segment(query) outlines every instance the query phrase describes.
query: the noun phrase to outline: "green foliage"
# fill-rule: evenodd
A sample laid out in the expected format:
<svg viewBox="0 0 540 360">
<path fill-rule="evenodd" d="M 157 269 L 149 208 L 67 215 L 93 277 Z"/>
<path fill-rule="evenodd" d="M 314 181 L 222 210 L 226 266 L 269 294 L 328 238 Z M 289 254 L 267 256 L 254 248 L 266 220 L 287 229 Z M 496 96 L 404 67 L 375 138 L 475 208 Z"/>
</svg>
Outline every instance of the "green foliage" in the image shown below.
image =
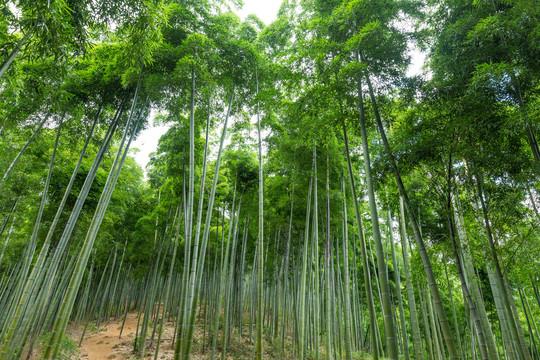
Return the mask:
<svg viewBox="0 0 540 360">
<path fill-rule="evenodd" d="M 70 360 L 77 356 L 79 352 L 79 348 L 77 344 L 73 339 L 68 336 L 64 336 L 61 340 L 59 353 L 58 356 L 58 360 Z M 45 335 L 41 337 L 40 342 L 41 346 L 45 346 L 50 340 L 50 333 L 49 335 Z"/>
<path fill-rule="evenodd" d="M 100 225 L 91 254 L 93 277 L 87 269 L 89 296 L 78 291 L 75 316 L 96 320 L 123 312 L 126 299 L 145 313 L 170 292 L 168 317 L 191 312 L 189 299 L 175 297 L 192 293 L 195 303 L 217 295 L 218 321 L 243 316 L 242 310 L 220 309 L 222 299 L 239 306 L 263 286 L 269 305 L 268 324 L 294 314 L 296 322 L 320 323 L 328 303 L 312 291 L 316 280 L 336 293 L 332 298 L 344 312 L 342 241 L 348 233 L 350 291 L 354 306 L 367 314 L 367 293 L 379 294 L 378 261 L 384 256 L 393 307 L 412 323 L 411 300 L 417 299 L 418 322 L 426 341 L 439 345 L 443 339 L 428 338 L 430 297 L 426 288 L 426 261 L 431 265 L 441 299 L 454 338 L 468 351 L 474 335 L 465 288 L 471 288 L 476 305 L 485 315 L 501 353 L 508 349 L 504 317 L 515 317 L 508 309 L 501 309 L 494 268 L 499 263 L 517 309 L 516 323 L 531 341 L 539 336 L 526 320 L 538 319 L 537 295 L 540 248 L 539 216 L 540 48 L 540 5 L 530 0 L 459 1 L 337 0 L 284 1 L 275 22 L 266 25 L 252 15 L 241 22 L 224 1 L 104 0 L 85 2 L 66 0 L 36 1 L 20 0 L 0 3 L 0 63 L 12 62 L 0 76 L 0 168 L 5 173 L 20 152 L 21 157 L 0 185 L 0 307 L 12 301 L 15 310 L 0 316 L 0 325 L 17 323 L 25 289 L 39 265 L 40 254 L 86 137 L 97 118 L 95 129 L 44 257 L 44 270 L 49 265 L 110 126 L 118 126 L 102 159 L 62 257 L 51 298 L 60 300 L 66 284 L 71 283 L 70 268 L 79 253 L 106 185 L 125 131 L 139 131 L 151 121 L 169 126 L 144 171 L 128 154 Z M 396 225 L 385 217 L 400 215 L 400 193 L 395 166 L 406 190 L 409 208 L 405 215 L 405 243 L 416 221 L 427 249 L 424 257 L 418 244 L 409 247 L 410 274 L 404 274 Z M 366 359 L 375 325 L 383 329 L 383 310 L 377 295 L 366 339 L 356 340 L 350 359 Z M 359 118 L 364 113 L 375 200 L 369 209 Z M 0 330 L 0 346 L 15 344 L 51 328 L 52 315 L 43 310 L 39 326 L 9 340 L 9 330 Z M 413 77 L 405 76 L 412 44 L 427 50 L 426 74 Z M 63 126 L 48 193 L 42 193 L 59 123 Z M 264 173 L 264 238 L 259 239 L 259 170 Z M 215 169 L 220 136 L 226 116 L 230 123 L 218 173 Z M 263 138 L 263 168 L 259 168 L 256 114 L 260 115 Z M 201 239 L 206 229 L 209 249 L 193 254 L 196 232 Z M 278 339 L 272 324 L 273 353 L 299 339 Z M 13 302 L 8 291 L 11 271 L 21 277 Z M 381 223 L 383 253 L 374 248 L 375 222 Z M 264 254 L 264 284 L 257 283 L 258 272 L 256 254 Z M 310 184 L 318 183 L 318 197 L 310 200 L 311 212 L 306 214 Z M 310 341 L 308 358 L 331 357 L 327 350 L 313 349 Z M 112 294 L 110 273 L 120 276 L 118 294 Z M 309 311 L 299 316 L 297 300 L 304 296 Z M 323 327 L 311 341 L 339 332 Z M 47 195 L 42 221 L 37 221 L 39 202 Z M 214 207 L 208 209 L 214 178 L 217 182 Z M 60 346 L 70 353 L 74 346 L 62 336 Z M 516 301 L 522 290 L 533 309 Z M 205 144 L 208 148 L 205 182 L 202 178 Z M 395 242 L 397 259 L 390 259 L 389 241 Z M 130 128 L 127 121 L 133 105 L 136 127 Z M 39 229 L 35 248 L 30 242 L 36 223 Z M 193 330 L 193 319 L 183 318 L 183 328 Z M 388 138 L 389 152 L 381 140 L 382 129 Z M 205 265 L 191 271 L 193 258 Z M 317 153 L 317 175 L 314 179 L 313 154 Z M 242 198 L 239 216 L 231 211 Z M 214 283 L 223 277 L 230 289 Z M 365 237 L 366 253 L 362 253 L 360 238 Z M 136 298 L 137 291 L 143 291 L 145 303 Z M 394 276 L 400 270 L 402 290 Z M 460 264 L 470 256 L 470 269 Z M 371 288 L 363 276 L 369 269 Z M 299 295 L 302 275 L 306 289 Z M 397 303 L 399 290 L 406 305 Z M 336 309 L 330 319 L 342 319 Z M 208 122 L 209 144 L 204 143 Z M 202 226 L 195 223 L 200 210 Z M 345 130 L 349 149 L 345 154 Z M 357 198 L 351 196 L 354 181 Z M 351 158 L 351 176 L 346 158 Z M 132 103 L 137 88 L 138 102 Z"/>
</svg>

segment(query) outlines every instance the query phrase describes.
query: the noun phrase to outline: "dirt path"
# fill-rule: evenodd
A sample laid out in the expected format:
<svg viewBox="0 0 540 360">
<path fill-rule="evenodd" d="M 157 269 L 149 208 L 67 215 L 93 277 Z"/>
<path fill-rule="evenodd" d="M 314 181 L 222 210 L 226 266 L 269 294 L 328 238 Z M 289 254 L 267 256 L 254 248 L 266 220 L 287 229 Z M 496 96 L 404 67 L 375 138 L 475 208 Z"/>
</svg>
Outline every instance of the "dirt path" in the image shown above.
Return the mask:
<svg viewBox="0 0 540 360">
<path fill-rule="evenodd" d="M 110 359 L 123 360 L 131 360 L 138 359 L 133 352 L 133 346 L 137 325 L 137 313 L 128 313 L 121 338 L 119 338 L 122 323 L 122 319 L 112 320 L 101 326 L 98 331 L 88 331 L 74 360 L 106 360 Z M 243 337 L 233 336 L 229 348 L 230 353 L 226 356 L 226 360 L 236 360 L 253 359 L 253 345 L 246 333 Z M 207 360 L 210 356 L 209 348 L 203 344 L 208 344 L 208 340 L 204 340 L 203 328 L 196 326 L 194 331 L 191 358 L 195 360 Z M 172 346 L 172 340 L 174 332 L 174 323 L 169 322 L 164 325 L 158 360 L 170 360 L 174 358 L 174 350 Z M 147 342 L 146 352 L 144 360 L 153 360 L 155 346 Z M 81 333 L 81 328 L 71 330 L 71 337 L 78 343 Z M 269 353 L 265 353 L 264 359 L 276 359 Z M 265 344 L 265 352 L 267 352 L 273 347 L 269 344 Z M 286 359 L 291 358 L 286 355 Z"/>
<path fill-rule="evenodd" d="M 111 321 L 97 331 L 86 335 L 79 349 L 78 359 L 85 360 L 100 360 L 115 359 L 119 360 L 134 359 L 133 348 L 133 343 L 135 336 L 137 324 L 137 313 L 128 313 L 121 338 L 119 337 L 122 324 L 122 319 Z M 173 352 L 171 344 L 173 329 L 172 323 L 165 325 L 160 348 L 159 360 L 172 359 Z M 153 355 L 155 347 L 149 345 L 145 359 L 153 359 Z"/>
<path fill-rule="evenodd" d="M 87 360 L 120 359 L 130 359 L 129 351 L 126 354 L 126 347 L 130 347 L 134 339 L 137 323 L 137 318 L 135 313 L 131 313 L 127 316 L 122 335 L 122 338 L 119 338 L 122 323 L 121 319 L 109 322 L 105 327 L 94 333 L 87 334 L 81 345 L 80 350 L 79 358 Z"/>
</svg>

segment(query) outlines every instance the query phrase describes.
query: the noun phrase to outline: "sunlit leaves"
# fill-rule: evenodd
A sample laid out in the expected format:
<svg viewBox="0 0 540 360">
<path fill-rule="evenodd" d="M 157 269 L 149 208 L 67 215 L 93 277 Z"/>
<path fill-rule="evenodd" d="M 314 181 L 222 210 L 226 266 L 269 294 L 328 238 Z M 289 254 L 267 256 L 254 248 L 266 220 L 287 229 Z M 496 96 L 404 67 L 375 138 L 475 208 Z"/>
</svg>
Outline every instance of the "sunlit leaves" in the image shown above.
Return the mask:
<svg viewBox="0 0 540 360">
<path fill-rule="evenodd" d="M 145 0 L 141 11 L 136 18 L 125 25 L 120 30 L 120 36 L 125 39 L 127 46 L 124 53 L 126 63 L 131 67 L 139 69 L 143 66 L 152 62 L 154 53 L 160 46 L 163 39 L 162 28 L 167 26 L 167 8 L 163 1 Z"/>
</svg>

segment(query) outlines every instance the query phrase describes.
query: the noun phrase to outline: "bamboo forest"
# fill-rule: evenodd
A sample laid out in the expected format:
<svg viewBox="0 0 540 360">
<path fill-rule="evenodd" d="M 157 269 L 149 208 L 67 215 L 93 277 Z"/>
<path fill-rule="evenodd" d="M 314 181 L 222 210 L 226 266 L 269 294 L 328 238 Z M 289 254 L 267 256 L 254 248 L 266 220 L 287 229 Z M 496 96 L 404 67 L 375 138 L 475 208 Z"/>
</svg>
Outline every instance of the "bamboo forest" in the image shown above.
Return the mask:
<svg viewBox="0 0 540 360">
<path fill-rule="evenodd" d="M 149 359 L 243 359 L 376 360 L 381 359 L 540 360 L 540 0 L 0 0 L 0 360 Z M 275 16 L 268 22 L 253 14 L 240 14 L 245 1 L 261 8 L 276 2 Z M 144 142 L 155 142 L 155 147 L 145 150 Z M 148 150 L 147 163 L 137 161 Z"/>
</svg>

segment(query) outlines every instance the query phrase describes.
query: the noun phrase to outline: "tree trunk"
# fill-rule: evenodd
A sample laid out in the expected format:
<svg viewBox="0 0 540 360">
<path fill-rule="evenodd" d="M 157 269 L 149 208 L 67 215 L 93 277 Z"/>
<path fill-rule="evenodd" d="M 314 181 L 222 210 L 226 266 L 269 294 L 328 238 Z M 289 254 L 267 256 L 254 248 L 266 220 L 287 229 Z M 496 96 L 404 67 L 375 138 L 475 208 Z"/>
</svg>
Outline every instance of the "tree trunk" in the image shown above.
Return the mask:
<svg viewBox="0 0 540 360">
<path fill-rule="evenodd" d="M 371 343 L 374 359 L 377 360 L 379 357 L 376 335 L 377 327 L 374 301 L 372 291 L 372 287 L 370 271 L 365 238 L 363 230 L 363 226 L 359 210 L 358 200 L 352 167 L 350 156 L 348 137 L 345 122 L 342 123 L 345 147 L 345 152 L 350 183 L 353 200 L 356 221 L 358 228 L 358 233 L 360 241 L 361 256 L 363 261 L 364 273 L 363 271 L 364 279 L 364 284 L 366 291 L 367 302 L 369 314 L 371 334 Z"/>
<path fill-rule="evenodd" d="M 305 342 L 306 314 L 305 306 L 306 300 L 307 271 L 309 240 L 310 219 L 311 211 L 311 205 L 312 187 L 313 177 L 310 178 L 306 209 L 306 214 L 302 260 L 301 276 L 299 293 L 298 318 L 299 327 L 298 332 L 298 352 L 300 360 L 304 359 Z"/>
<path fill-rule="evenodd" d="M 34 130 L 31 136 L 23 146 L 12 161 L 4 173 L 1 180 L 0 179 L 0 184 L 4 183 L 9 176 L 20 159 L 27 149 L 33 142 L 37 136 L 40 132 L 43 126 L 49 117 L 49 112 L 44 116 L 43 116 Z"/>
<path fill-rule="evenodd" d="M 351 325 L 350 323 L 353 318 L 351 309 L 350 286 L 349 268 L 348 231 L 347 199 L 346 192 L 345 181 L 342 176 L 341 183 L 341 187 L 343 199 L 343 274 L 344 272 L 343 278 L 345 310 L 344 323 L 345 332 L 344 336 L 345 344 L 345 356 L 346 360 L 352 360 L 351 331 Z"/>
<path fill-rule="evenodd" d="M 259 105 L 257 101 L 257 124 L 258 146 L 258 161 L 259 165 L 258 174 L 258 245 L 259 243 L 258 252 L 257 279 L 257 326 L 256 349 L 256 360 L 262 360 L 263 352 L 263 305 L 264 257 L 264 183 L 263 172 L 262 149 L 261 129 L 260 118 Z M 256 91 L 256 96 L 258 96 L 259 90 L 259 85 L 258 78 L 257 76 Z"/>
<path fill-rule="evenodd" d="M 325 263 L 325 267 L 324 271 L 325 275 L 326 291 L 326 335 L 326 360 L 333 360 L 333 326 L 332 305 L 332 299 L 334 299 L 331 269 L 331 262 L 330 260 L 331 256 L 330 221 L 330 192 L 329 159 L 327 153 L 326 164 L 326 180 L 325 184 L 326 196 L 326 234 Z"/>
<path fill-rule="evenodd" d="M 397 163 L 389 144 L 379 111 L 378 106 L 369 76 L 366 76 L 366 79 L 377 125 L 386 153 L 388 157 L 397 182 L 398 189 L 410 218 L 414 236 L 421 257 L 429 288 L 432 296 L 435 309 L 439 319 L 443 336 L 449 355 L 450 359 L 460 359 L 454 343 L 453 336 L 443 306 L 439 290 L 423 238 L 420 231 L 416 217 L 410 203 L 407 192 L 403 183 Z"/>
<path fill-rule="evenodd" d="M 200 246 L 200 250 L 194 247 L 194 253 L 199 253 L 193 262 L 191 271 L 193 275 L 189 278 L 189 296 L 188 300 L 190 304 L 189 309 L 190 316 L 187 336 L 183 356 L 187 358 L 190 352 L 191 340 L 193 335 L 195 315 L 198 297 L 197 294 L 201 286 L 203 270 L 206 258 L 205 258 L 209 235 L 215 197 L 219 176 L 219 172 L 224 145 L 227 132 L 228 121 L 232 110 L 232 105 L 234 97 L 234 89 L 232 89 L 228 104 L 227 112 L 224 119 L 223 128 L 220 139 L 220 143 L 215 164 L 214 177 L 209 197 L 205 221 L 205 225 L 203 233 L 203 238 Z M 175 352 L 175 360 L 179 358 L 180 354 L 179 341 L 176 345 Z"/>
<path fill-rule="evenodd" d="M 463 272 L 465 282 L 469 290 L 470 297 L 476 305 L 477 314 L 481 323 L 480 328 L 476 331 L 482 330 L 488 353 L 489 359 L 497 359 L 498 355 L 496 342 L 492 331 L 491 326 L 486 310 L 482 295 L 480 291 L 478 280 L 474 268 L 469 248 L 467 242 L 468 242 L 461 214 L 459 210 L 459 197 L 456 195 L 451 197 L 451 206 L 453 210 L 453 223 L 456 229 L 455 238 L 461 266 L 457 270 Z"/>
<path fill-rule="evenodd" d="M 384 331 L 386 339 L 386 346 L 389 358 L 394 359 L 398 359 L 398 348 L 396 332 L 393 316 L 392 303 L 390 297 L 390 289 L 387 276 L 387 266 L 385 262 L 385 256 L 380 233 L 379 222 L 375 193 L 372 179 L 370 158 L 363 99 L 361 79 L 357 79 L 359 119 L 361 134 L 366 185 L 367 189 L 368 195 L 372 226 L 373 235 L 377 257 L 378 277 L 380 281 L 382 307 L 384 318 Z"/>
<path fill-rule="evenodd" d="M 395 246 L 393 237 L 392 220 L 391 215 L 389 210 L 388 212 L 388 231 L 389 229 L 388 237 L 391 247 L 391 251 L 394 274 L 394 280 L 396 288 L 396 296 L 398 300 L 401 329 L 402 330 L 403 352 L 406 360 L 410 360 L 409 350 L 407 329 L 404 310 L 403 301 L 401 293 L 401 283 L 399 266 L 397 260 L 395 252 Z"/>
<path fill-rule="evenodd" d="M 400 228 L 400 237 L 403 260 L 403 265 L 405 274 L 407 291 L 409 310 L 413 341 L 413 346 L 415 354 L 415 358 L 418 360 L 423 359 L 423 352 L 424 354 L 421 338 L 421 334 L 417 316 L 416 304 L 410 268 L 408 249 L 408 243 L 406 227 L 405 214 L 404 206 L 402 197 L 400 195 Z"/>
<path fill-rule="evenodd" d="M 30 33 L 29 33 L 25 35 L 24 34 L 23 38 L 18 41 L 15 47 L 11 52 L 0 68 L 0 79 L 2 78 L 13 62 L 23 46 L 30 36 Z"/>
<path fill-rule="evenodd" d="M 132 125 L 133 118 L 135 117 L 135 111 L 140 80 L 139 81 L 132 105 L 130 115 L 125 129 L 123 138 L 117 152 L 115 160 L 110 171 L 90 225 L 76 261 L 74 269 L 68 285 L 67 290 L 62 298 L 62 302 L 55 319 L 51 339 L 45 351 L 44 359 L 54 359 L 58 354 L 61 339 L 64 334 L 80 285 L 85 267 L 86 267 L 91 250 L 100 227 L 113 191 L 128 153 L 129 148 L 140 123 L 139 119 L 136 119 Z M 126 145 L 125 143 L 129 133 L 129 138 Z"/>
<path fill-rule="evenodd" d="M 494 276 L 495 274 L 496 285 L 500 292 L 503 309 L 505 311 L 509 329 L 513 340 L 516 342 L 516 348 L 521 359 L 527 360 L 531 359 L 527 346 L 519 335 L 520 325 L 516 320 L 512 311 L 510 299 L 511 295 L 506 287 L 504 278 L 498 257 L 495 243 L 495 239 L 492 231 L 482 184 L 482 180 L 478 174 L 475 178 L 477 187 L 478 195 L 480 202 L 486 233 L 488 240 L 491 258 L 495 271 Z"/>
</svg>

